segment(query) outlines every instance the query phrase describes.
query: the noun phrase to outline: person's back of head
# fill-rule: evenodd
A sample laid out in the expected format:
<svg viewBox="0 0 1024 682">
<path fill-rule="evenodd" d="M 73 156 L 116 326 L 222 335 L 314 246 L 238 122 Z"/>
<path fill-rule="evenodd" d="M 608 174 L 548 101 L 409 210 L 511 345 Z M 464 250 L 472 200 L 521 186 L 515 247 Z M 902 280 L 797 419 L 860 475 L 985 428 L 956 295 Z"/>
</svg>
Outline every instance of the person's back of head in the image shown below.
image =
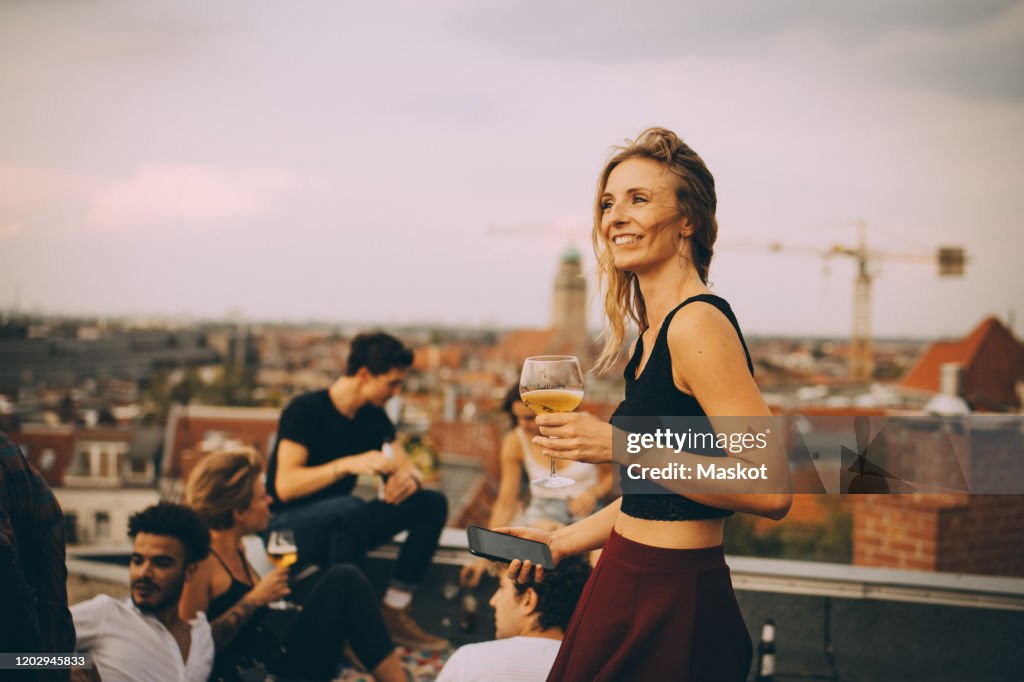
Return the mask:
<svg viewBox="0 0 1024 682">
<path fill-rule="evenodd" d="M 235 526 L 235 514 L 250 507 L 255 494 L 263 488 L 258 484 L 262 471 L 262 462 L 257 452 L 250 447 L 212 453 L 201 460 L 190 474 L 186 488 L 186 499 L 189 506 L 196 512 L 207 527 L 212 530 L 225 530 Z"/>
<path fill-rule="evenodd" d="M 394 369 L 406 370 L 413 365 L 413 352 L 398 339 L 386 333 L 378 332 L 358 334 L 352 341 L 346 369 L 346 376 L 355 376 L 360 369 L 365 367 L 371 375 L 377 376 L 385 374 Z"/>
<path fill-rule="evenodd" d="M 521 596 L 528 590 L 533 590 L 537 596 L 536 612 L 538 625 L 541 630 L 557 628 L 564 632 L 567 628 L 586 583 L 592 573 L 592 567 L 585 556 L 573 556 L 562 559 L 554 571 L 546 572 L 542 582 L 531 581 L 525 584 L 516 583 L 516 590 Z"/>
<path fill-rule="evenodd" d="M 495 609 L 496 638 L 501 639 L 517 636 L 550 635 L 556 630 L 563 635 L 592 570 L 585 557 L 575 556 L 563 559 L 554 570 L 546 572 L 541 582 L 532 581 L 521 583 L 512 580 L 502 572 L 498 589 L 490 601 L 490 605 Z"/>
</svg>

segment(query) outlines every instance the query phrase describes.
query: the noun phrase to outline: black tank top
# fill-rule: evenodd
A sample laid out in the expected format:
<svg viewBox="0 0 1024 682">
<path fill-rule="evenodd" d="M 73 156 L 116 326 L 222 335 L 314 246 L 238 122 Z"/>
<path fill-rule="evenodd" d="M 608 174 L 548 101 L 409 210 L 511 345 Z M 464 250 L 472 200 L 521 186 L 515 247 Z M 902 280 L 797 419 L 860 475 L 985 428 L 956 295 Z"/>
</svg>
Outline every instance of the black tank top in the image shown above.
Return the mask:
<svg viewBox="0 0 1024 682">
<path fill-rule="evenodd" d="M 208 607 L 207 620 L 211 622 L 230 609 L 254 587 L 254 581 L 244 556 L 240 550 L 239 554 L 247 577 L 251 584 L 247 584 L 235 578 L 230 569 L 216 551 L 211 549 L 211 554 L 217 558 L 231 578 L 231 584 L 225 592 L 211 599 Z"/>
<path fill-rule="evenodd" d="M 665 317 L 655 341 L 648 362 L 639 378 L 636 374 L 643 352 L 643 338 L 639 337 L 633 355 L 625 369 L 625 398 L 613 413 L 613 417 L 640 417 L 673 416 L 703 417 L 706 413 L 694 397 L 679 390 L 674 383 L 667 334 L 674 315 L 683 307 L 697 301 L 708 303 L 721 311 L 735 328 L 743 347 L 751 375 L 754 371 L 752 361 L 735 316 L 725 300 L 715 295 L 703 294 L 685 300 Z M 705 505 L 670 491 L 651 481 L 629 481 L 629 489 L 645 491 L 641 493 L 623 493 L 621 511 L 630 516 L 641 519 L 675 521 L 719 518 L 733 515 L 733 511 Z M 624 465 L 619 467 L 621 480 L 628 481 Z"/>
</svg>

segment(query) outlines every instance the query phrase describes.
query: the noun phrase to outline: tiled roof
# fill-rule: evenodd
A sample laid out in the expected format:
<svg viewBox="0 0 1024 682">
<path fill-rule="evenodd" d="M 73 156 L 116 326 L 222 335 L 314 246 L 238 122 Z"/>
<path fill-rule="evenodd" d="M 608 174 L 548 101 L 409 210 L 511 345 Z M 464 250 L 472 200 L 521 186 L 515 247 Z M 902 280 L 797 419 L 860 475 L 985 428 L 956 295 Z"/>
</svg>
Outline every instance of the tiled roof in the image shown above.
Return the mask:
<svg viewBox="0 0 1024 682">
<path fill-rule="evenodd" d="M 492 422 L 460 422 L 434 421 L 429 428 L 428 435 L 442 453 L 476 457 L 486 464 L 491 457 L 497 462 L 502 437 L 499 426 Z"/>
<path fill-rule="evenodd" d="M 275 408 L 210 407 L 209 406 L 174 406 L 168 421 L 164 444 L 163 472 L 169 479 L 185 478 L 200 458 L 216 447 L 216 442 L 235 442 L 254 447 L 265 459 L 269 457 L 272 439 L 276 433 L 280 411 Z"/>
<path fill-rule="evenodd" d="M 494 355 L 503 362 L 522 363 L 523 359 L 530 356 L 557 352 L 552 346 L 558 333 L 555 329 L 525 329 L 507 332 L 499 344 L 493 351 Z"/>
<path fill-rule="evenodd" d="M 1020 405 L 1015 389 L 1016 382 L 1024 379 L 1024 347 L 996 317 L 989 317 L 984 320 L 966 337 L 959 341 L 940 341 L 933 344 L 900 383 L 906 387 L 936 393 L 940 391 L 940 369 L 943 364 L 956 362 L 962 365 L 964 373 L 963 382 L 964 396 L 976 408 L 1003 409 Z"/>
<path fill-rule="evenodd" d="M 39 471 L 50 487 L 64 486 L 64 478 L 74 453 L 75 443 L 74 426 L 51 426 L 28 424 L 22 427 L 19 432 L 12 434 L 12 438 L 21 448 L 32 466 Z M 51 450 L 55 458 L 49 456 L 44 459 L 42 454 Z"/>
</svg>

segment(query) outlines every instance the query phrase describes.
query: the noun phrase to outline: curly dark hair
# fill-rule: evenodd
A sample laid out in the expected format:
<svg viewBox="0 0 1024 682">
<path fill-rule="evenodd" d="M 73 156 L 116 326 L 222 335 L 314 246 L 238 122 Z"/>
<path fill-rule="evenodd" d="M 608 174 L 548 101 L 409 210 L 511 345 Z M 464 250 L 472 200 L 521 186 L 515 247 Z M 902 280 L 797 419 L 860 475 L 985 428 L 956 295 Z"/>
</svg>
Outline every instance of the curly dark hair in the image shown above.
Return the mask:
<svg viewBox="0 0 1024 682">
<path fill-rule="evenodd" d="M 518 594 L 522 594 L 531 588 L 537 595 L 538 599 L 535 611 L 538 616 L 538 624 L 542 630 L 557 626 L 564 632 L 567 628 L 584 587 L 592 572 L 592 567 L 584 556 L 571 556 L 561 560 L 554 571 L 546 572 L 542 581 L 538 583 L 532 580 L 526 583 L 513 582 Z"/>
<path fill-rule="evenodd" d="M 210 533 L 195 511 L 186 506 L 167 502 L 162 502 L 136 513 L 129 518 L 128 527 L 128 536 L 134 539 L 137 534 L 143 533 L 173 537 L 181 542 L 185 551 L 185 563 L 190 564 L 203 560 L 210 554 Z"/>
<path fill-rule="evenodd" d="M 361 367 L 366 367 L 372 375 L 377 376 L 386 373 L 395 368 L 406 369 L 412 365 L 414 356 L 412 351 L 396 338 L 385 333 L 365 333 L 358 335 L 353 339 L 347 363 L 347 376 L 354 376 Z"/>
</svg>

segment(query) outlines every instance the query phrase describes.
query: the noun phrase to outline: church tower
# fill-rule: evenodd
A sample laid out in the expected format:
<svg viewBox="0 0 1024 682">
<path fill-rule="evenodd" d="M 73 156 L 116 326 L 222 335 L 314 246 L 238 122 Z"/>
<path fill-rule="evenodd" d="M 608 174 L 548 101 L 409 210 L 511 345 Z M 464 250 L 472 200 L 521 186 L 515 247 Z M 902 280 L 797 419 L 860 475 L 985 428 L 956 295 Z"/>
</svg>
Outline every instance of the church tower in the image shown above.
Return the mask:
<svg viewBox="0 0 1024 682">
<path fill-rule="evenodd" d="M 582 269 L 582 261 L 580 253 L 575 247 L 569 247 L 562 255 L 554 284 L 553 313 L 552 326 L 556 333 L 556 345 L 577 356 L 584 362 L 589 361 L 589 343 L 586 320 L 587 300 L 586 281 Z"/>
</svg>

